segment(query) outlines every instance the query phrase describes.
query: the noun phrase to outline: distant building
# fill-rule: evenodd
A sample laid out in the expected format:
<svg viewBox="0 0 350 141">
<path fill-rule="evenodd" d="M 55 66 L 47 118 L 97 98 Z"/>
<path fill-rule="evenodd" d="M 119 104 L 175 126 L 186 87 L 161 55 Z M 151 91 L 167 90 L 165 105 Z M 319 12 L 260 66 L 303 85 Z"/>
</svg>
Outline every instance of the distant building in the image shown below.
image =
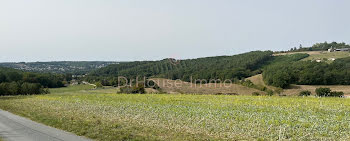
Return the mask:
<svg viewBox="0 0 350 141">
<path fill-rule="evenodd" d="M 333 47 L 333 45 L 329 50 L 328 48 L 328 52 L 334 52 L 335 50 Z"/>
<path fill-rule="evenodd" d="M 328 52 L 343 51 L 350 51 L 350 48 L 346 48 L 336 49 L 334 47 L 330 47 L 332 48 L 328 49 Z"/>
<path fill-rule="evenodd" d="M 350 51 L 350 48 L 343 48 L 341 49 L 336 49 L 336 51 Z"/>
</svg>

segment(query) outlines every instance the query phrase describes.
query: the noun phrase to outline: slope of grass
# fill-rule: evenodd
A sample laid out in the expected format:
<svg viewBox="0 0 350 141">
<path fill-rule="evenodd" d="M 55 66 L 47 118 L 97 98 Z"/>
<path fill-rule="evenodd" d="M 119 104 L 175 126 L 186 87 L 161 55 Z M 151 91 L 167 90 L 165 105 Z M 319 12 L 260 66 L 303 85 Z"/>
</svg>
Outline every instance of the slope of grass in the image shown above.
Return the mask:
<svg viewBox="0 0 350 141">
<path fill-rule="evenodd" d="M 50 89 L 50 93 L 57 94 L 71 93 L 87 90 L 92 90 L 94 87 L 90 85 L 76 85 L 67 87 L 60 88 L 56 88 Z"/>
<path fill-rule="evenodd" d="M 334 58 L 335 59 L 349 57 L 350 55 L 350 53 L 348 52 L 321 52 L 318 54 L 310 54 L 310 56 L 302 60 L 310 60 L 314 61 L 317 60 L 321 60 L 326 62 L 329 63 L 333 62 L 334 61 L 330 59 Z"/>
<path fill-rule="evenodd" d="M 294 52 L 282 53 L 274 54 L 274 56 L 281 56 L 293 54 L 305 53 L 311 55 L 308 57 L 303 59 L 304 61 L 307 60 L 315 61 L 316 60 L 321 60 L 326 62 L 329 63 L 334 62 L 331 60 L 332 58 L 336 59 L 348 57 L 350 56 L 350 52 L 335 52 L 319 51 L 305 51 L 303 52 Z"/>
<path fill-rule="evenodd" d="M 105 94 L 101 89 L 98 94 L 90 93 L 90 88 L 83 90 L 80 85 L 67 89 L 80 89 L 79 91 L 60 93 L 57 88 L 55 93 L 47 95 L 25 96 L 0 97 L 0 108 L 31 119 L 51 126 L 69 131 L 98 140 L 214 140 L 257 140 L 261 139 L 274 140 L 282 139 L 301 140 L 349 140 L 350 124 L 350 99 L 333 98 L 293 97 L 263 97 L 241 96 L 195 95 L 138 95 L 116 94 Z"/>
<path fill-rule="evenodd" d="M 152 79 L 162 90 L 162 91 L 167 93 L 174 94 L 180 94 L 178 93 L 185 94 L 223 94 L 223 95 L 227 94 L 246 95 L 250 95 L 254 92 L 265 93 L 263 92 L 255 89 L 232 83 L 225 83 L 217 81 L 217 83 L 208 83 L 196 84 L 179 80 L 173 80 L 158 78 L 154 78 Z"/>
</svg>

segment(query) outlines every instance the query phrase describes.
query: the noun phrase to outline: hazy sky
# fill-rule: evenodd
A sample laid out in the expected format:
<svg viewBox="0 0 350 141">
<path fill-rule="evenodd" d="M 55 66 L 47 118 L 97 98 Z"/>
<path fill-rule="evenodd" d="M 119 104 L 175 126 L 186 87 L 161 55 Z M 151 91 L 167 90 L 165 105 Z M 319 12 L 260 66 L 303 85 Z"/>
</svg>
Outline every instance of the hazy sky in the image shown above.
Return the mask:
<svg viewBox="0 0 350 141">
<path fill-rule="evenodd" d="M 309 46 L 316 42 L 333 41 L 350 43 L 350 0 L 345 0 L 0 0 L 0 62 L 11 61 L 47 61 L 70 60 L 105 60 L 120 61 L 143 60 L 156 60 L 170 57 L 179 59 L 221 55 L 230 55 L 255 50 L 286 50 L 292 47 L 302 45 Z"/>
</svg>

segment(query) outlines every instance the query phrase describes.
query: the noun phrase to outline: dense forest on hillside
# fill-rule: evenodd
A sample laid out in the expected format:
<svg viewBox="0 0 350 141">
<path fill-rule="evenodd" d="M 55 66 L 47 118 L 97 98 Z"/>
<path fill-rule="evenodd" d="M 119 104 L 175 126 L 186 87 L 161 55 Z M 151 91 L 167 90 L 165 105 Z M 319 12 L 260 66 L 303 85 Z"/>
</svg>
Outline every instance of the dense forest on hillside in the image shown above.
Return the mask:
<svg viewBox="0 0 350 141">
<path fill-rule="evenodd" d="M 38 94 L 45 93 L 49 92 L 43 88 L 52 88 L 63 87 L 63 81 L 66 79 L 64 75 L 39 73 L 25 72 L 13 69 L 0 67 L 0 95 L 7 95 L 28 94 Z"/>
<path fill-rule="evenodd" d="M 201 58 L 176 61 L 173 59 L 166 59 L 158 61 L 146 61 L 123 63 L 108 66 L 104 68 L 99 69 L 90 73 L 86 78 L 89 81 L 102 81 L 106 85 L 114 85 L 116 82 L 116 77 L 121 76 L 131 79 L 135 79 L 137 77 L 159 77 L 171 79 L 180 79 L 186 81 L 191 81 L 192 76 L 192 80 L 201 79 L 209 80 L 210 79 L 219 79 L 224 80 L 228 79 L 232 80 L 235 79 L 239 79 L 251 76 L 256 74 L 261 73 L 260 67 L 267 61 L 271 59 L 273 52 L 269 51 L 255 51 L 251 52 L 232 56 L 222 56 Z"/>
<path fill-rule="evenodd" d="M 263 74 L 264 80 L 268 85 L 272 85 L 277 87 L 286 88 L 291 84 L 308 85 L 350 85 L 350 57 L 346 57 L 348 58 L 343 58 L 335 60 L 334 62 L 330 64 L 322 62 L 308 61 L 292 61 L 288 63 L 277 63 L 270 65 L 265 69 Z"/>
<path fill-rule="evenodd" d="M 93 70 L 108 66 L 108 65 L 112 64 L 116 64 L 118 62 L 113 62 L 93 61 L 59 61 L 55 62 L 28 62 L 8 63 L 0 63 L 0 66 L 5 67 L 12 68 L 25 71 L 37 72 L 52 73 L 61 73 L 61 74 L 65 73 L 69 73 L 78 75 L 85 74 Z"/>
</svg>

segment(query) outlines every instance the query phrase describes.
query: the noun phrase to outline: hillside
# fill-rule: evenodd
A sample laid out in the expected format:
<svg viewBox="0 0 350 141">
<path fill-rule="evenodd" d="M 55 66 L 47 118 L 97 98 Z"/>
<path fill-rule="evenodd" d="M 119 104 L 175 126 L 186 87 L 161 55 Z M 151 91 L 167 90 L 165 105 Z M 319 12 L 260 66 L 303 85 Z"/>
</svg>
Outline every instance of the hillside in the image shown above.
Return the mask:
<svg viewBox="0 0 350 141">
<path fill-rule="evenodd" d="M 350 72 L 349 65 L 350 61 L 349 52 L 333 52 L 313 51 L 293 52 L 273 54 L 271 51 L 254 51 L 246 53 L 230 56 L 220 56 L 183 60 L 167 59 L 156 61 L 149 61 L 127 62 L 111 65 L 91 72 L 85 79 L 90 82 L 101 82 L 101 84 L 107 86 L 116 85 L 124 82 L 118 82 L 117 77 L 123 76 L 130 80 L 135 78 L 142 79 L 143 77 L 150 78 L 160 78 L 172 80 L 178 80 L 195 83 L 199 83 L 198 79 L 207 83 L 212 80 L 229 80 L 238 85 L 256 89 L 261 92 L 262 91 L 272 90 L 280 94 L 280 88 L 288 88 L 292 85 L 297 85 L 301 86 L 306 85 L 322 86 L 337 85 L 350 85 Z M 168 93 L 174 91 L 181 94 L 183 90 L 186 93 L 208 93 L 215 94 L 220 93 L 224 94 L 228 92 L 237 93 L 232 89 L 224 90 L 213 90 L 218 88 L 207 89 L 201 88 L 203 90 L 183 88 L 187 90 L 173 89 L 167 89 Z M 243 80 L 246 78 L 251 81 L 257 78 L 251 76 L 258 75 L 263 78 L 257 82 L 254 86 Z M 250 94 L 254 91 L 242 91 L 237 94 Z"/>
<path fill-rule="evenodd" d="M 314 61 L 290 61 L 282 63 L 273 63 L 268 66 L 264 69 L 263 76 L 264 80 L 266 84 L 274 86 L 283 88 L 287 88 L 290 84 L 307 85 L 350 85 L 350 71 L 349 67 L 350 61 L 350 57 L 345 57 L 347 58 L 342 58 L 336 59 L 330 63 Z"/>
<path fill-rule="evenodd" d="M 179 79 L 190 82 L 189 81 L 197 79 L 203 79 L 207 80 L 214 79 L 219 79 L 224 80 L 229 79 L 231 80 L 245 78 L 257 74 L 261 72 L 260 67 L 267 61 L 272 59 L 272 51 L 255 51 L 253 52 L 230 56 L 221 56 L 192 59 L 182 60 L 166 59 L 158 61 L 146 61 L 136 62 L 122 63 L 108 66 L 97 70 L 92 72 L 88 75 L 87 79 L 92 80 L 104 79 L 114 77 L 122 76 L 126 77 L 130 79 L 135 79 L 137 76 L 142 77 L 157 77 L 170 79 L 174 80 Z"/>
</svg>

